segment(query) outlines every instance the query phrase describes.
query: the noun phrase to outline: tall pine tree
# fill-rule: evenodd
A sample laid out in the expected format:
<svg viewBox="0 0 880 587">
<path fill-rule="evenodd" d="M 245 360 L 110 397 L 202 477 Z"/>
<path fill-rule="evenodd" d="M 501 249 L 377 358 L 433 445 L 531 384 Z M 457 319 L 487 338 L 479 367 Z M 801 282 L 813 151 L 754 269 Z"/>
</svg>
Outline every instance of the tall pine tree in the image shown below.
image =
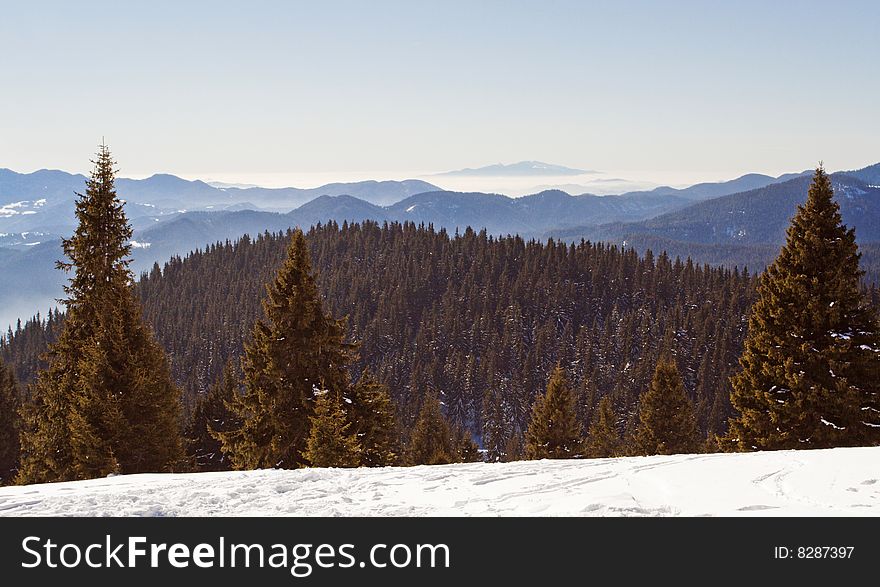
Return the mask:
<svg viewBox="0 0 880 587">
<path fill-rule="evenodd" d="M 113 472 L 131 473 L 174 470 L 184 463 L 180 429 L 180 391 L 173 385 L 165 354 L 141 319 L 140 308 L 132 290 L 133 275 L 128 266 L 132 232 L 115 189 L 115 167 L 108 147 L 101 145 L 85 194 L 76 200 L 77 228 L 71 238 L 63 241 L 63 251 L 70 261 L 57 263 L 60 268 L 74 273 L 65 288 L 66 316 L 61 333 L 47 354 L 48 369 L 40 372 L 31 392 L 34 402 L 25 409 L 26 421 L 22 436 L 22 464 L 20 474 L 21 482 L 41 482 L 91 478 Z"/>
<path fill-rule="evenodd" d="M 582 441 L 577 420 L 576 405 L 576 397 L 561 366 L 557 365 L 551 376 L 545 393 L 537 397 L 533 406 L 531 419 L 526 432 L 526 457 L 530 459 L 557 459 L 574 458 L 581 455 Z"/>
<path fill-rule="evenodd" d="M 732 378 L 731 403 L 738 413 L 730 422 L 728 440 L 741 450 L 768 450 L 880 444 L 880 327 L 876 316 L 861 295 L 859 257 L 854 231 L 843 225 L 829 177 L 821 167 L 815 172 L 805 205 L 800 206 L 787 231 L 786 242 L 775 261 L 760 278 L 759 297 L 752 310 L 739 373 Z"/>
<path fill-rule="evenodd" d="M 658 361 L 649 389 L 640 397 L 639 410 L 639 424 L 634 440 L 634 451 L 638 454 L 646 455 L 663 454 L 683 454 L 697 452 L 702 444 L 696 425 L 696 420 L 693 405 L 686 393 L 681 377 L 675 364 L 671 359 L 662 358 Z"/>
<path fill-rule="evenodd" d="M 0 360 L 0 485 L 9 484 L 14 478 L 18 468 L 20 452 L 20 443 L 19 436 L 20 422 L 19 411 L 20 407 L 19 392 L 11 369 Z"/>
<path fill-rule="evenodd" d="M 267 286 L 267 295 L 263 302 L 264 319 L 257 320 L 253 329 L 252 339 L 245 347 L 244 369 L 245 393 L 234 401 L 233 412 L 242 424 L 235 430 L 219 434 L 224 451 L 231 456 L 234 466 L 239 469 L 272 468 L 296 468 L 308 463 L 303 456 L 308 438 L 315 394 L 326 392 L 337 394 L 345 392 L 349 385 L 348 366 L 353 358 L 353 346 L 344 342 L 344 320 L 337 320 L 325 312 L 312 269 L 308 247 L 302 232 L 296 229 L 292 234 L 286 257 L 273 282 Z"/>
</svg>

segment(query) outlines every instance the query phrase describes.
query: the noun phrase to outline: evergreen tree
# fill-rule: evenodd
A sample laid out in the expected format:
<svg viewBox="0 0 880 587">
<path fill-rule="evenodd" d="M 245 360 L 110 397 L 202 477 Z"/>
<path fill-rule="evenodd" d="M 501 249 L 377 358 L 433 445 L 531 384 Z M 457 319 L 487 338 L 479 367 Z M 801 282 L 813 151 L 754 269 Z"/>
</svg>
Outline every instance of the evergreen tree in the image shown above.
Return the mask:
<svg viewBox="0 0 880 587">
<path fill-rule="evenodd" d="M 226 471 L 232 468 L 230 460 L 223 451 L 219 437 L 223 434 L 238 428 L 240 423 L 230 409 L 239 394 L 239 380 L 232 361 L 227 361 L 221 377 L 196 404 L 185 436 L 188 442 L 187 453 L 196 469 L 202 471 Z"/>
<path fill-rule="evenodd" d="M 359 442 L 355 433 L 351 431 L 351 423 L 347 421 L 345 412 L 342 408 L 339 401 L 331 392 L 326 391 L 316 396 L 314 404 L 314 414 L 311 418 L 311 428 L 304 457 L 312 467 L 357 467 L 361 459 Z"/>
<path fill-rule="evenodd" d="M 18 389 L 11 369 L 0 360 L 0 485 L 9 484 L 14 478 L 19 465 L 20 447 L 19 435 L 20 423 L 19 412 L 20 406 Z"/>
<path fill-rule="evenodd" d="M 577 421 L 575 396 L 569 384 L 564 370 L 558 364 L 551 376 L 545 393 L 537 398 L 533 406 L 532 415 L 526 434 L 526 458 L 531 459 L 540 459 L 547 458 L 556 459 L 573 458 L 580 455 L 582 442 Z"/>
<path fill-rule="evenodd" d="M 622 442 L 616 423 L 616 415 L 614 411 L 613 403 L 610 396 L 605 396 L 600 401 L 589 430 L 585 445 L 585 456 L 592 458 L 602 458 L 620 456 L 622 449 Z"/>
<path fill-rule="evenodd" d="M 360 454 L 360 466 L 377 467 L 393 465 L 397 462 L 400 454 L 397 427 L 395 422 L 394 407 L 387 386 L 380 384 L 372 375 L 365 371 L 348 392 L 350 403 L 347 403 L 348 417 L 361 449 Z"/>
<path fill-rule="evenodd" d="M 524 440 L 523 435 L 520 430 L 514 430 L 510 436 L 504 450 L 503 461 L 508 462 L 523 460 L 525 456 Z"/>
<path fill-rule="evenodd" d="M 843 224 L 830 179 L 821 167 L 815 172 L 805 205 L 800 206 L 787 231 L 786 242 L 775 261 L 762 276 L 750 318 L 748 333 L 740 363 L 743 370 L 732 378 L 731 402 L 738 413 L 730 422 L 729 439 L 741 450 L 761 450 L 868 445 L 880 445 L 880 324 L 860 292 L 859 254 L 854 231 Z"/>
<path fill-rule="evenodd" d="M 423 402 L 414 428 L 411 435 L 408 453 L 408 462 L 413 465 L 425 465 L 448 464 L 456 461 L 458 452 L 452 437 L 451 431 L 447 421 L 441 412 L 439 401 L 432 395 L 427 395 Z"/>
<path fill-rule="evenodd" d="M 657 454 L 681 454 L 698 452 L 702 441 L 697 430 L 693 405 L 687 395 L 676 365 L 671 359 L 662 359 L 657 363 L 649 389 L 641 396 L 639 407 L 639 425 L 634 440 L 633 447 L 640 454 L 650 455 Z"/>
<path fill-rule="evenodd" d="M 505 458 L 508 444 L 511 436 L 508 431 L 509 426 L 506 420 L 500 392 L 493 388 L 487 388 L 484 395 L 482 415 L 483 419 L 483 439 L 487 452 L 488 462 L 502 462 Z"/>
<path fill-rule="evenodd" d="M 458 428 L 455 435 L 456 443 L 457 462 L 462 462 L 466 463 L 483 461 L 483 459 L 478 446 L 469 432 L 464 427 Z"/>
<path fill-rule="evenodd" d="M 297 229 L 292 235 L 286 258 L 273 281 L 267 288 L 267 296 L 262 303 L 265 320 L 259 318 L 254 325 L 251 342 L 245 346 L 245 393 L 233 403 L 233 413 L 243 423 L 238 429 L 219 435 L 225 452 L 231 456 L 234 466 L 239 469 L 270 468 L 295 468 L 304 464 L 303 454 L 306 449 L 315 392 L 326 392 L 336 395 L 342 393 L 350 386 L 347 368 L 352 359 L 352 346 L 344 342 L 344 320 L 336 320 L 324 310 L 311 266 L 309 251 L 303 233 Z"/>
<path fill-rule="evenodd" d="M 71 238 L 63 240 L 63 251 L 70 261 L 57 263 L 62 270 L 75 272 L 65 287 L 66 316 L 61 333 L 47 354 L 48 368 L 40 372 L 31 394 L 33 401 L 23 412 L 26 418 L 22 438 L 21 481 L 27 483 L 92 478 L 112 472 L 131 473 L 174 470 L 183 464 L 183 452 L 179 427 L 180 393 L 172 382 L 165 354 L 144 324 L 132 288 L 133 276 L 128 267 L 131 231 L 121 201 L 115 192 L 115 166 L 107 146 L 101 145 L 85 194 L 79 196 L 75 204 L 78 226 Z"/>
</svg>

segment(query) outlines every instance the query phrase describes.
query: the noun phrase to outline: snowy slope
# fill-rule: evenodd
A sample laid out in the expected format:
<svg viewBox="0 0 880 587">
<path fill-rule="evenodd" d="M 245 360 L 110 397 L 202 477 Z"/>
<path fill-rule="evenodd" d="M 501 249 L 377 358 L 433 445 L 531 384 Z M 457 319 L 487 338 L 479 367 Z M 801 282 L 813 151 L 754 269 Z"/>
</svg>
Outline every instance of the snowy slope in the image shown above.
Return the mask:
<svg viewBox="0 0 880 587">
<path fill-rule="evenodd" d="M 539 461 L 498 464 L 460 464 L 444 466 L 347 470 L 336 469 L 274 470 L 225 473 L 131 475 L 89 481 L 0 488 L 0 515 L 165 516 L 255 515 L 399 516 L 456 515 L 474 516 L 551 515 L 629 516 L 768 515 L 775 516 L 880 515 L 880 447 L 806 451 L 789 451 L 743 454 L 688 455 L 569 461 Z"/>
</svg>

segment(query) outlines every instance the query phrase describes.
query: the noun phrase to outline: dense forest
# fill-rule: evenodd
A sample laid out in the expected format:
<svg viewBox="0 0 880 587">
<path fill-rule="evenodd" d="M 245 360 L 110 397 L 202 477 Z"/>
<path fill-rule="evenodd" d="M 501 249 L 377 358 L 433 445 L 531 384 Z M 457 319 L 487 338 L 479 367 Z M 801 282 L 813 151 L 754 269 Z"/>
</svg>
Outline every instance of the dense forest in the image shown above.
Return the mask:
<svg viewBox="0 0 880 587">
<path fill-rule="evenodd" d="M 575 391 L 578 423 L 585 430 L 602 397 L 612 398 L 618 432 L 632 432 L 637 423 L 638 396 L 647 388 L 661 352 L 674 357 L 689 397 L 694 401 L 701 436 L 723 432 L 730 414 L 728 377 L 734 373 L 746 330 L 746 312 L 754 297 L 755 278 L 747 273 L 701 265 L 590 242 L 569 245 L 551 240 L 545 243 L 509 237 L 497 239 L 469 229 L 453 236 L 425 225 L 368 223 L 318 225 L 306 234 L 323 299 L 334 315 L 347 317 L 348 338 L 359 344 L 355 373 L 367 368 L 391 389 L 401 427 L 411 429 L 426 394 L 439 396 L 447 419 L 481 441 L 489 412 L 513 442 L 524 436 L 535 396 L 544 390 L 556 363 L 561 364 Z M 181 385 L 187 413 L 220 377 L 227 360 L 239 358 L 259 312 L 265 286 L 283 260 L 290 235 L 268 233 L 234 242 L 218 243 L 143 274 L 137 287 L 146 319 L 169 354 L 174 379 Z M 30 322 L 9 333 L 1 348 L 3 360 L 14 366 L 19 381 L 31 381 L 47 342 L 57 334 L 62 317 L 54 313 L 45 320 Z"/>
<path fill-rule="evenodd" d="M 318 224 L 308 231 L 269 233 L 214 245 L 154 268 L 136 283 L 129 268 L 131 229 L 115 190 L 112 158 L 103 144 L 85 195 L 76 202 L 79 227 L 63 247 L 73 276 L 66 287 L 65 312 L 31 320 L 0 339 L 0 413 L 7 416 L 0 453 L 0 483 L 93 478 L 114 472 L 436 464 L 460 461 L 595 457 L 739 450 L 873 445 L 880 441 L 880 329 L 876 287 L 866 288 L 854 231 L 843 223 L 829 175 L 817 168 L 805 205 L 798 207 L 778 256 L 760 278 L 748 273 L 601 243 L 526 240 L 516 235 L 498 238 L 470 229 L 451 235 L 430 225 L 408 223 Z"/>
</svg>

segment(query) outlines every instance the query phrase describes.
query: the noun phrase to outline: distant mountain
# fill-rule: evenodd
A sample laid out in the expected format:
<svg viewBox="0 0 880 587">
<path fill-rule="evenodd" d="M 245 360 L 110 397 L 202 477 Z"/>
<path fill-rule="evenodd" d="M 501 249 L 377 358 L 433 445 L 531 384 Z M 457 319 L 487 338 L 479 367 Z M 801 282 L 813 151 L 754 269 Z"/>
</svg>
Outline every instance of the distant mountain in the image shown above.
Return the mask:
<svg viewBox="0 0 880 587">
<path fill-rule="evenodd" d="M 252 209 L 263 209 L 287 212 L 322 195 L 350 195 L 377 205 L 389 205 L 420 192 L 439 190 L 438 186 L 419 180 L 389 181 L 366 181 L 350 183 L 333 183 L 315 188 L 303 188 L 216 187 L 199 180 L 186 180 L 170 174 L 157 174 L 144 179 L 117 178 L 117 193 L 128 202 L 128 215 L 134 221 L 142 217 L 149 222 L 162 222 L 168 216 L 187 211 L 208 210 L 241 209 L 245 204 Z M 75 225 L 74 210 L 75 193 L 84 191 L 86 178 L 82 175 L 50 170 L 42 170 L 27 174 L 17 173 L 8 169 L 0 169 L 0 233 L 21 232 L 38 230 L 58 236 L 66 234 Z"/>
<path fill-rule="evenodd" d="M 223 188 L 224 194 L 236 201 L 251 201 L 264 209 L 287 212 L 321 196 L 352 196 L 376 205 L 390 205 L 414 194 L 441 189 L 434 185 L 420 180 L 386 181 L 369 180 L 350 183 L 331 183 L 315 188 L 235 188 Z"/>
<path fill-rule="evenodd" d="M 785 240 L 786 230 L 798 206 L 806 200 L 811 176 L 798 174 L 794 179 L 743 192 L 704 201 L 642 221 L 606 224 L 550 231 L 550 235 L 568 240 L 588 239 L 614 242 L 639 249 L 666 250 L 672 254 L 694 257 L 695 261 L 731 265 L 748 266 L 759 270 L 772 260 Z M 832 174 L 832 182 L 844 223 L 855 228 L 857 238 L 862 245 L 880 241 L 880 186 L 868 183 L 858 177 L 871 178 L 880 168 L 873 166 L 864 170 Z"/>
<path fill-rule="evenodd" d="M 467 168 L 436 174 L 440 176 L 453 176 L 460 177 L 464 176 L 501 177 L 546 176 L 571 176 L 587 174 L 595 172 L 571 168 L 559 165 L 550 164 L 537 161 L 523 161 L 511 164 L 497 164 L 476 168 Z"/>
<path fill-rule="evenodd" d="M 771 184 L 811 174 L 811 170 L 802 172 L 786 174 L 777 178 L 757 173 L 747 174 L 732 180 L 721 182 L 713 182 L 701 183 L 685 188 L 678 189 L 667 186 L 662 186 L 646 192 L 630 192 L 625 195 L 632 195 L 640 193 L 646 193 L 662 195 L 673 195 L 693 201 L 705 200 L 761 188 Z"/>
<path fill-rule="evenodd" d="M 307 228 L 317 223 L 330 220 L 355 222 L 364 220 L 424 223 L 452 231 L 470 226 L 478 230 L 484 228 L 492 235 L 518 234 L 528 237 L 537 237 L 554 228 L 579 225 L 587 222 L 600 223 L 646 218 L 687 205 L 686 200 L 672 196 L 653 195 L 621 196 L 574 196 L 558 191 L 548 191 L 520 198 L 513 198 L 496 194 L 433 191 L 414 195 L 390 206 L 378 206 L 351 196 L 321 196 L 286 214 L 261 211 L 188 212 L 134 232 L 137 242 L 151 243 L 147 256 L 161 260 L 173 254 L 182 254 L 213 242 L 236 238 L 246 233 L 253 235 L 267 230 L 276 231 L 297 226 Z M 141 252 L 137 252 L 136 258 L 146 256 Z"/>
<path fill-rule="evenodd" d="M 55 202 L 62 199 L 71 198 L 74 191 L 82 191 L 85 186 L 86 176 L 54 170 L 39 170 L 32 173 L 23 174 L 4 168 L 0 168 L 0 206 L 18 201 L 27 200 L 31 201 L 45 199 L 50 202 Z"/>
<path fill-rule="evenodd" d="M 798 206 L 805 201 L 811 178 L 804 176 L 781 183 L 705 201 L 640 222 L 605 225 L 594 230 L 600 236 L 618 239 L 629 234 L 643 234 L 680 241 L 707 244 L 765 244 L 780 245 L 784 242 L 786 229 Z M 855 227 L 859 239 L 866 241 L 880 240 L 880 187 L 874 187 L 850 175 L 835 173 L 831 177 L 844 222 Z"/>
<path fill-rule="evenodd" d="M 849 171 L 843 172 L 844 174 L 858 179 L 870 185 L 880 186 L 880 163 L 878 163 L 859 170 Z"/>
</svg>

